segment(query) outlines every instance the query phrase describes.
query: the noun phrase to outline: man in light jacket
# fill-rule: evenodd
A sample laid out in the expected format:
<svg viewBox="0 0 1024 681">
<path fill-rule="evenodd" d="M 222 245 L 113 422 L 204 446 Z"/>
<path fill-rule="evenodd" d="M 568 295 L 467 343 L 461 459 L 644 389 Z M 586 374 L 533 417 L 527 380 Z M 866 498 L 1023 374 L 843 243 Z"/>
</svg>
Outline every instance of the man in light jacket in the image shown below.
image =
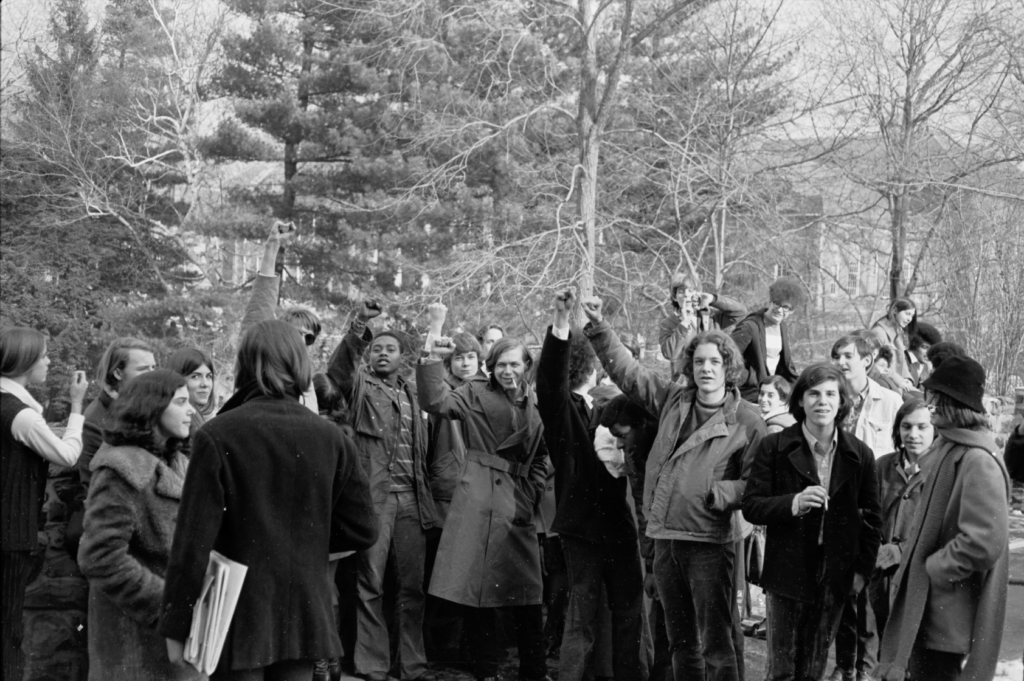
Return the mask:
<svg viewBox="0 0 1024 681">
<path fill-rule="evenodd" d="M 737 681 L 741 660 L 733 641 L 733 618 L 738 615 L 732 589 L 735 558 L 734 543 L 740 535 L 733 511 L 739 509 L 748 470 L 766 428 L 755 407 L 741 399 L 737 386 L 743 367 L 741 355 L 730 337 L 721 331 L 703 332 L 694 337 L 684 351 L 684 374 L 696 386 L 687 388 L 644 368 L 625 348 L 603 316 L 601 299 L 593 297 L 583 300 L 583 308 L 590 321 L 584 330 L 609 376 L 622 391 L 659 418 L 659 431 L 646 464 L 643 509 L 647 522 L 646 535 L 655 539 L 655 576 L 674 653 L 673 664 L 676 678 L 705 678 L 716 681 Z"/>
</svg>

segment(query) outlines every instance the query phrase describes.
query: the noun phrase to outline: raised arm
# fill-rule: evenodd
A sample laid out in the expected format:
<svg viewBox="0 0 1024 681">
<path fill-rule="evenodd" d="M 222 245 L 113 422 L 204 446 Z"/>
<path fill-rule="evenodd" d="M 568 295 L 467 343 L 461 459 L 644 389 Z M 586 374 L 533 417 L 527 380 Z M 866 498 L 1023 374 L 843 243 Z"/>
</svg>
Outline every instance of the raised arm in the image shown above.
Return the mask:
<svg viewBox="0 0 1024 681">
<path fill-rule="evenodd" d="M 249 328 L 262 321 L 274 319 L 279 295 L 280 280 L 275 271 L 275 265 L 281 246 L 294 234 L 295 228 L 294 224 L 275 221 L 266 240 L 259 270 L 253 284 L 253 288 L 241 322 L 240 335 L 244 335 Z"/>
<path fill-rule="evenodd" d="M 444 379 L 446 372 L 441 358 L 452 353 L 454 347 L 450 338 L 442 338 L 430 337 L 428 341 L 428 357 L 420 360 L 416 367 L 416 379 L 417 395 L 420 408 L 428 413 L 451 419 L 463 419 L 469 410 L 468 404 L 462 392 L 467 387 L 463 386 L 459 391 L 453 391 Z"/>
<path fill-rule="evenodd" d="M 566 409 L 571 408 L 569 374 L 569 316 L 576 297 L 572 290 L 566 289 L 555 293 L 553 304 L 553 322 L 546 335 L 536 374 L 536 390 L 538 407 L 545 430 L 545 438 L 550 445 L 549 450 L 558 457 L 569 449 L 564 442 L 566 418 Z"/>
<path fill-rule="evenodd" d="M 327 374 L 338 386 L 346 400 L 351 404 L 355 389 L 362 377 L 359 373 L 363 354 L 373 335 L 368 325 L 369 321 L 381 313 L 379 306 L 372 300 L 361 303 L 356 317 L 351 324 L 350 328 L 331 357 Z"/>
<path fill-rule="evenodd" d="M 745 305 L 738 301 L 727 296 L 713 294 L 713 299 L 709 302 L 709 306 L 714 310 L 713 314 L 720 327 L 724 329 L 735 325 L 747 315 L 748 311 Z"/>
<path fill-rule="evenodd" d="M 680 386 L 641 365 L 623 345 L 614 331 L 603 319 L 601 298 L 591 297 L 583 301 L 583 311 L 590 320 L 584 330 L 604 368 L 616 386 L 640 404 L 653 416 L 658 416 L 669 395 L 675 390 L 681 390 Z"/>
</svg>

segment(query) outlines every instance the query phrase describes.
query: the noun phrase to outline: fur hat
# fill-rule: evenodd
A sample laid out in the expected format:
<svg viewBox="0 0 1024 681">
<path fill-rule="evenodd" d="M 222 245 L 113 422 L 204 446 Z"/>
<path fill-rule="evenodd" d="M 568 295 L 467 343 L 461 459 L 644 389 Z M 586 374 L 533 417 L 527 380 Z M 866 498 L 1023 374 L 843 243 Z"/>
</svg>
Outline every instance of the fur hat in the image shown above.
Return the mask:
<svg viewBox="0 0 1024 681">
<path fill-rule="evenodd" d="M 973 410 L 982 413 L 986 412 L 983 401 L 986 376 L 984 368 L 976 361 L 968 357 L 954 356 L 945 359 L 922 384 L 927 389 L 945 394 Z"/>
</svg>

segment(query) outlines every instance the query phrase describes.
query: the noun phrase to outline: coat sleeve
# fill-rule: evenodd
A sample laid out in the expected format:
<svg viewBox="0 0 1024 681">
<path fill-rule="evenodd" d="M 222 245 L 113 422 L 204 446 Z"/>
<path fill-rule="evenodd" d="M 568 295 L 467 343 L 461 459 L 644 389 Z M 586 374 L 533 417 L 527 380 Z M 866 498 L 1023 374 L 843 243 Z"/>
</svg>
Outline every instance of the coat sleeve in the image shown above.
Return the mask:
<svg viewBox="0 0 1024 681">
<path fill-rule="evenodd" d="M 969 576 L 973 573 L 990 570 L 1008 547 L 1008 519 L 1007 484 L 1002 468 L 993 455 L 980 449 L 970 449 L 963 457 L 958 475 L 962 490 L 957 521 L 957 532 L 954 538 L 926 559 L 926 569 L 932 583 L 946 587 Z"/>
<path fill-rule="evenodd" d="M 219 536 L 225 511 L 226 492 L 223 477 L 223 453 L 205 429 L 200 429 L 193 438 L 191 455 L 183 489 L 167 572 L 159 632 L 166 638 L 183 641 L 188 637 L 193 609 L 200 593 L 210 554 Z"/>
<path fill-rule="evenodd" d="M 85 507 L 84 530 L 79 546 L 78 559 L 80 569 L 91 585 L 134 620 L 149 628 L 155 626 L 160 614 L 161 597 L 164 590 L 164 580 L 137 560 L 131 553 L 132 540 L 140 530 L 140 493 L 112 470 L 102 466 L 94 475 Z"/>
<path fill-rule="evenodd" d="M 779 456 L 778 447 L 778 435 L 772 435 L 762 439 L 754 457 L 742 500 L 742 510 L 744 518 L 751 523 L 757 525 L 787 524 L 797 521 L 792 512 L 792 503 L 796 493 L 780 493 L 774 488 L 775 470 Z"/>
<path fill-rule="evenodd" d="M 721 329 L 726 329 L 735 325 L 747 315 L 748 311 L 745 305 L 731 297 L 718 295 L 710 305 L 714 310 L 713 314 L 716 321 Z"/>
<path fill-rule="evenodd" d="M 679 385 L 642 366 L 623 345 L 611 327 L 605 320 L 598 324 L 588 323 L 584 330 L 604 368 L 615 385 L 626 394 L 643 406 L 652 416 L 658 417 L 666 401 L 673 391 L 682 389 Z"/>
<path fill-rule="evenodd" d="M 420 408 L 428 413 L 451 419 L 464 419 L 469 410 L 468 404 L 464 396 L 464 391 L 468 390 L 467 386 L 463 386 L 457 391 L 453 391 L 444 379 L 445 368 L 441 361 L 419 362 L 416 366 L 416 380 L 417 396 Z"/>
<path fill-rule="evenodd" d="M 718 480 L 712 482 L 710 505 L 713 510 L 724 512 L 732 512 L 741 508 L 743 496 L 753 465 L 756 454 L 763 439 L 767 435 L 765 423 L 759 419 L 746 426 L 739 425 L 747 428 L 747 444 L 733 455 L 739 457 L 740 478 L 731 480 Z"/>
<path fill-rule="evenodd" d="M 76 466 L 84 491 L 88 492 L 93 473 L 90 467 L 91 461 L 103 442 L 103 430 L 97 424 L 86 421 L 83 425 L 82 437 L 83 447 Z"/>
<path fill-rule="evenodd" d="M 379 535 L 379 522 L 371 494 L 368 478 L 359 463 L 355 445 L 348 437 L 341 437 L 340 449 L 334 487 L 334 502 L 331 525 L 330 548 L 331 553 L 365 549 L 374 545 Z"/>
<path fill-rule="evenodd" d="M 275 319 L 275 314 L 279 293 L 280 277 L 257 274 L 253 286 L 240 326 L 240 336 L 244 335 L 249 328 L 263 321 Z"/>
<path fill-rule="evenodd" d="M 571 402 L 569 380 L 569 341 L 554 337 L 549 326 L 537 367 L 536 384 L 537 404 L 544 427 L 544 438 L 548 450 L 554 454 L 552 460 L 557 469 L 561 469 L 561 459 L 571 454 L 575 444 L 566 441 L 571 435 L 571 429 L 567 427 L 570 416 L 569 410 L 574 408 Z"/>
<path fill-rule="evenodd" d="M 683 326 L 680 317 L 676 314 L 670 313 L 662 317 L 659 326 L 659 346 L 664 357 L 671 362 L 675 362 L 676 358 L 683 350 L 690 339 L 694 331 Z"/>
<path fill-rule="evenodd" d="M 628 472 L 630 489 L 633 498 L 637 521 L 641 557 L 649 571 L 653 569 L 655 539 L 646 536 L 647 519 L 645 514 L 643 502 L 646 464 L 649 453 L 649 447 L 643 450 L 635 449 L 630 452 L 629 458 L 630 464 Z"/>
<path fill-rule="evenodd" d="M 353 403 L 354 392 L 362 378 L 359 372 L 363 353 L 372 338 L 372 332 L 364 325 L 353 322 L 350 329 L 334 352 L 329 362 L 328 376 L 339 388 L 353 410 L 359 407 Z"/>
<path fill-rule="evenodd" d="M 881 542 L 881 532 L 882 524 L 878 477 L 876 470 L 876 461 L 870 448 L 865 446 L 862 452 L 863 460 L 858 498 L 858 508 L 861 520 L 861 534 L 859 540 L 859 552 L 854 569 L 866 579 L 870 578 L 875 568 L 877 555 Z"/>
</svg>

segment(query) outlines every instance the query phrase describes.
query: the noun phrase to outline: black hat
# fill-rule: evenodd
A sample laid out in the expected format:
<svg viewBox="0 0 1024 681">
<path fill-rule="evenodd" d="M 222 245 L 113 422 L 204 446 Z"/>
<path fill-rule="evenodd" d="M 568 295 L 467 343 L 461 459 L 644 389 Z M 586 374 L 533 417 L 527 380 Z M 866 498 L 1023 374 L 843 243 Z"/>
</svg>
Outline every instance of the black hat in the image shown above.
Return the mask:
<svg viewBox="0 0 1024 681">
<path fill-rule="evenodd" d="M 983 402 L 985 378 L 985 369 L 976 361 L 968 357 L 953 356 L 945 359 L 922 384 L 927 389 L 945 394 L 973 410 L 982 413 L 986 411 Z"/>
</svg>

